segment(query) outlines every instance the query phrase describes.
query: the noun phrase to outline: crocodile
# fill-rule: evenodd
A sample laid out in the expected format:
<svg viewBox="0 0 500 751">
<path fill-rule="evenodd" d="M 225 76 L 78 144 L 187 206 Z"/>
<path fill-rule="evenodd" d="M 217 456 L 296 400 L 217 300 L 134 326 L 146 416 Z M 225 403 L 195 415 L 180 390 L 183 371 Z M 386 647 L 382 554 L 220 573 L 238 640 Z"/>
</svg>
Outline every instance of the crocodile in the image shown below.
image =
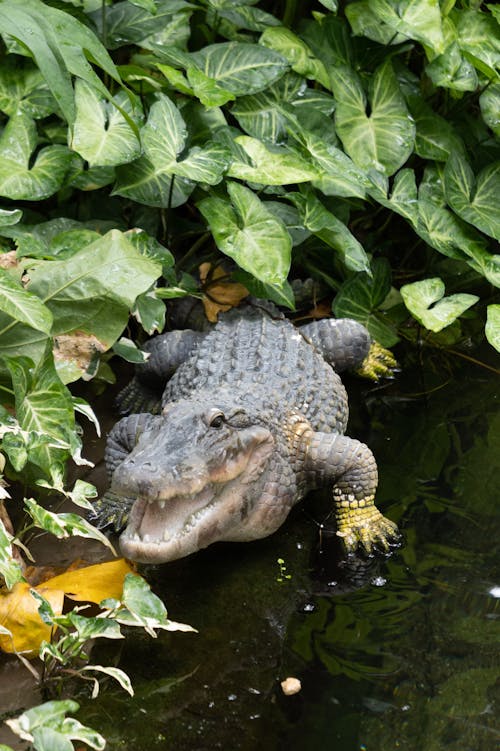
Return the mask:
<svg viewBox="0 0 500 751">
<path fill-rule="evenodd" d="M 136 367 L 136 374 L 119 398 L 124 412 L 132 412 L 118 421 L 108 436 L 105 457 L 111 485 L 96 513 L 98 518 L 124 528 L 119 541 L 124 557 L 143 563 L 163 563 L 185 557 L 217 541 L 249 541 L 269 536 L 281 526 L 293 506 L 311 490 L 330 485 L 337 531 L 347 553 L 385 551 L 398 541 L 398 528 L 375 507 L 374 498 L 378 480 L 376 462 L 368 446 L 345 435 L 349 402 L 339 372 L 362 367 L 373 374 L 390 374 L 396 363 L 390 353 L 374 344 L 364 326 L 350 319 L 323 319 L 297 327 L 272 305 L 255 302 L 222 314 L 212 331 L 178 330 L 159 335 L 143 345 L 148 359 Z"/>
</svg>

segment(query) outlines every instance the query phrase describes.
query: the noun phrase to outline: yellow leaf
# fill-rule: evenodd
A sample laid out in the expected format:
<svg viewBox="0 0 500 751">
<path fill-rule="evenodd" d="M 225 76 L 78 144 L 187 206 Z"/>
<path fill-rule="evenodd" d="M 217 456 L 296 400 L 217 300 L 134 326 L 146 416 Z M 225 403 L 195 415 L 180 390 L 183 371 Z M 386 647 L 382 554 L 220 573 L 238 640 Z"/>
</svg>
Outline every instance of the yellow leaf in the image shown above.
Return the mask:
<svg viewBox="0 0 500 751">
<path fill-rule="evenodd" d="M 202 263 L 199 268 L 200 279 L 203 286 L 203 303 L 208 320 L 213 323 L 217 322 L 219 312 L 224 312 L 238 305 L 249 293 L 247 289 L 240 283 L 231 281 L 226 271 L 220 267 L 214 267 L 209 263 Z"/>
<path fill-rule="evenodd" d="M 43 623 L 38 612 L 39 602 L 29 593 L 32 588 L 49 601 L 55 614 L 59 615 L 63 612 L 64 596 L 74 600 L 99 603 L 106 598 L 120 598 L 123 590 L 123 584 L 126 574 L 135 572 L 124 558 L 65 572 L 34 587 L 24 581 L 16 584 L 10 592 L 0 590 L 0 624 L 12 632 L 12 638 L 6 635 L 0 634 L 0 648 L 5 652 L 23 652 L 35 657 L 43 640 L 50 641 L 51 627 Z"/>
<path fill-rule="evenodd" d="M 74 600 L 99 603 L 106 598 L 120 598 L 123 590 L 123 584 L 125 577 L 128 573 L 135 573 L 133 569 L 125 559 L 121 558 L 66 572 L 46 581 L 41 586 L 53 590 L 62 590 L 66 596 Z"/>
<path fill-rule="evenodd" d="M 34 656 L 43 640 L 50 640 L 52 628 L 44 623 L 41 619 L 38 610 L 40 603 L 29 593 L 32 588 L 27 582 L 18 582 L 10 591 L 0 594 L 0 624 L 11 631 L 12 637 L 0 633 L 0 647 L 5 653 L 19 652 L 28 653 L 28 656 Z M 64 591 L 48 590 L 42 585 L 35 589 L 49 601 L 55 614 L 61 614 L 63 605 Z"/>
</svg>

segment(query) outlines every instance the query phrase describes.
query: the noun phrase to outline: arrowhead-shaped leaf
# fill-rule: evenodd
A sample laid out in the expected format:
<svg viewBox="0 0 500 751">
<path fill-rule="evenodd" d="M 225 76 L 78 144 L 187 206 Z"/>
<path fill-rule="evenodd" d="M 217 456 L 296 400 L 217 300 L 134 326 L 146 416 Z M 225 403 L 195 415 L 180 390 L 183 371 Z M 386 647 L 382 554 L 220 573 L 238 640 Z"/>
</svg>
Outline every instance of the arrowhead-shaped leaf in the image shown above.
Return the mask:
<svg viewBox="0 0 500 751">
<path fill-rule="evenodd" d="M 461 314 L 479 300 L 477 296 L 464 293 L 455 294 L 444 298 L 445 286 L 440 278 L 432 278 L 402 286 L 400 291 L 406 306 L 415 318 L 426 328 L 434 332 L 438 332 L 455 321 Z"/>
<path fill-rule="evenodd" d="M 140 141 L 129 123 L 113 103 L 108 101 L 93 87 L 82 80 L 78 80 L 75 85 L 76 116 L 70 147 L 76 151 L 92 166 L 113 166 L 133 161 L 141 152 Z M 142 109 L 138 100 L 134 100 L 134 106 L 125 92 L 119 92 L 115 97 L 116 104 L 139 126 L 143 119 Z"/>
<path fill-rule="evenodd" d="M 55 193 L 61 186 L 71 161 L 71 154 L 66 147 L 57 145 L 45 147 L 38 154 L 34 165 L 30 166 L 31 155 L 36 146 L 37 140 L 36 127 L 34 121 L 27 115 L 20 113 L 10 118 L 0 137 L 0 195 L 16 200 L 30 200 L 37 201 L 47 198 Z"/>
<path fill-rule="evenodd" d="M 444 42 L 442 26 L 440 5 L 438 0 L 370 0 L 369 7 L 378 19 L 389 27 L 395 33 L 399 33 L 411 39 L 415 39 L 433 50 L 434 54 L 440 54 L 444 48 Z"/>
<path fill-rule="evenodd" d="M 335 115 L 336 129 L 346 151 L 354 162 L 365 171 L 374 170 L 391 176 L 404 163 L 413 151 L 415 135 L 415 126 L 406 106 L 390 61 L 387 61 L 377 69 L 371 81 L 369 96 L 371 112 L 367 114 L 368 103 L 359 76 L 353 71 L 345 67 L 334 69 L 332 73 L 332 83 L 337 105 Z"/>
<path fill-rule="evenodd" d="M 460 217 L 494 238 L 500 241 L 500 161 L 487 166 L 476 178 L 470 166 L 463 156 L 455 152 L 451 156 L 447 163 L 444 173 L 444 182 L 446 198 L 449 204 Z"/>
<path fill-rule="evenodd" d="M 207 221 L 213 234 L 216 243 L 221 251 L 235 260 L 239 266 L 264 283 L 281 285 L 286 280 L 290 266 L 291 238 L 282 222 L 273 215 L 252 191 L 238 183 L 228 182 L 227 187 L 230 200 L 212 197 L 202 200 L 197 206 Z"/>
<path fill-rule="evenodd" d="M 35 369 L 32 361 L 24 357 L 6 358 L 7 366 L 11 374 L 15 398 L 16 416 L 23 430 L 27 432 L 34 432 L 42 436 L 47 436 L 52 442 L 36 446 L 29 450 L 28 458 L 49 476 L 52 467 L 72 453 L 77 448 L 78 440 L 74 432 L 75 426 L 72 400 L 69 392 L 59 379 L 55 371 L 52 355 L 49 351 Z"/>
<path fill-rule="evenodd" d="M 19 58 L 10 59 L 7 55 L 2 61 L 0 68 L 0 110 L 10 117 L 21 111 L 33 118 L 41 118 L 49 116 L 57 110 L 57 104 L 39 69 L 28 60 L 21 62 Z"/>
<path fill-rule="evenodd" d="M 228 42 L 210 45 L 191 55 L 193 63 L 207 76 L 215 80 L 221 87 L 237 96 L 248 95 L 261 91 L 280 78 L 290 68 L 287 60 L 279 54 L 260 45 L 241 42 Z"/>
</svg>

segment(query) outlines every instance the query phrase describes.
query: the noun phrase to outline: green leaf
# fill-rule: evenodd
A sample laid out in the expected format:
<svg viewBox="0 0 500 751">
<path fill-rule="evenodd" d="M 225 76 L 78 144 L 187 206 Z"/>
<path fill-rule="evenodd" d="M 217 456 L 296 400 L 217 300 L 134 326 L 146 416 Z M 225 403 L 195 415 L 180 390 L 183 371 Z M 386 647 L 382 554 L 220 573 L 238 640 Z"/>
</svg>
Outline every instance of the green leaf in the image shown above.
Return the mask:
<svg viewBox="0 0 500 751">
<path fill-rule="evenodd" d="M 146 362 L 147 357 L 145 352 L 137 347 L 133 341 L 125 337 L 123 337 L 113 345 L 113 352 L 127 361 L 138 364 Z"/>
<path fill-rule="evenodd" d="M 156 63 L 156 67 L 160 70 L 174 89 L 189 96 L 193 96 L 194 92 L 185 76 L 180 71 L 169 65 L 160 63 Z"/>
<path fill-rule="evenodd" d="M 500 241 L 500 206 L 498 198 L 500 194 L 500 161 L 487 165 L 476 178 L 470 166 L 463 156 L 457 153 L 453 153 L 447 163 L 444 173 L 444 183 L 446 199 L 455 212 L 464 220 L 474 225 L 487 234 Z"/>
<path fill-rule="evenodd" d="M 282 286 L 274 284 L 266 284 L 256 279 L 250 274 L 242 270 L 238 270 L 232 274 L 232 278 L 244 285 L 252 296 L 262 299 L 270 300 L 280 306 L 288 307 L 291 310 L 295 310 L 295 300 L 293 290 L 291 286 L 286 280 Z"/>
<path fill-rule="evenodd" d="M 290 68 L 286 59 L 277 53 L 260 45 L 240 42 L 228 42 L 210 45 L 191 55 L 194 65 L 210 78 L 214 79 L 223 88 L 237 96 L 250 95 L 262 90 L 277 80 Z"/>
<path fill-rule="evenodd" d="M 354 197 L 365 198 L 366 190 L 371 184 L 366 176 L 343 151 L 327 140 L 327 132 L 321 136 L 307 129 L 307 125 L 301 128 L 289 129 L 290 136 L 298 141 L 306 150 L 314 166 L 319 172 L 318 177 L 312 183 L 327 195 L 334 195 L 346 197 Z M 326 117 L 323 124 L 331 127 L 333 132 L 333 123 Z"/>
<path fill-rule="evenodd" d="M 485 328 L 485 332 L 487 340 L 496 350 L 500 352 L 500 304 L 494 304 L 487 307 L 487 320 Z"/>
<path fill-rule="evenodd" d="M 337 318 L 351 318 L 364 324 L 373 338 L 385 347 L 392 347 L 398 340 L 397 333 L 390 324 L 383 320 L 383 315 L 376 312 L 391 290 L 391 274 L 389 264 L 381 259 L 374 262 L 372 266 L 373 272 L 372 277 L 363 272 L 355 274 L 342 285 L 333 302 L 332 308 Z"/>
<path fill-rule="evenodd" d="M 161 272 L 160 264 L 140 254 L 120 231 L 113 230 L 63 261 L 40 261 L 30 273 L 29 290 L 38 295 L 52 312 L 54 317 L 53 335 L 57 335 L 78 329 L 95 335 L 107 349 L 114 343 L 125 326 L 129 311 L 133 306 L 138 295 L 149 289 Z M 106 308 L 106 317 L 101 316 Z"/>
<path fill-rule="evenodd" d="M 237 183 L 227 182 L 227 188 L 230 200 L 213 197 L 202 200 L 197 206 L 208 223 L 217 245 L 221 251 L 235 260 L 239 266 L 264 283 L 281 285 L 286 280 L 290 266 L 291 238 L 282 222 L 274 216 L 251 190 Z"/>
<path fill-rule="evenodd" d="M 258 8 L 253 7 L 249 4 L 243 4 L 236 5 L 230 0 L 211 2 L 208 3 L 213 7 L 214 11 L 215 21 L 214 25 L 217 29 L 221 18 L 228 20 L 233 25 L 235 29 L 246 29 L 256 31 L 262 31 L 270 26 L 279 26 L 280 22 L 272 15 Z"/>
<path fill-rule="evenodd" d="M 75 84 L 76 119 L 74 124 L 70 147 L 77 152 L 92 166 L 113 166 L 132 161 L 140 155 L 141 147 L 139 139 L 121 112 L 126 112 L 131 120 L 138 126 L 142 124 L 143 118 L 142 108 L 139 101 L 134 99 L 133 104 L 125 92 L 119 92 L 114 99 L 120 110 L 113 103 L 106 100 L 99 91 L 82 80 L 78 80 Z"/>
<path fill-rule="evenodd" d="M 121 669 L 114 667 L 107 667 L 93 664 L 91 665 L 87 665 L 82 668 L 83 671 L 99 672 L 107 675 L 111 677 L 119 683 L 121 687 L 125 689 L 132 697 L 134 693 L 129 676 Z"/>
<path fill-rule="evenodd" d="M 30 160 L 37 143 L 36 127 L 34 122 L 27 114 L 19 113 L 10 118 L 0 137 L 0 195 L 16 200 L 42 200 L 54 194 L 61 186 L 70 165 L 71 155 L 66 147 L 58 145 L 48 146 L 41 149 L 37 155 L 34 165 L 30 166 Z M 2 7 L 0 3 L 0 19 Z"/>
<path fill-rule="evenodd" d="M 459 92 L 468 91 L 476 91 L 478 84 L 478 77 L 474 67 L 463 55 L 457 42 L 452 42 L 443 53 L 426 66 L 426 72 L 436 87 L 439 86 L 451 89 Z"/>
<path fill-rule="evenodd" d="M 4 228 L 5 226 L 9 226 L 13 225 L 17 223 L 21 220 L 22 216 L 22 211 L 18 209 L 8 210 L 0 209 L 0 228 Z"/>
<path fill-rule="evenodd" d="M 166 309 L 165 305 L 161 300 L 156 297 L 155 290 L 141 294 L 137 299 L 132 313 L 148 334 L 152 335 L 155 331 L 161 333 L 165 327 Z"/>
<path fill-rule="evenodd" d="M 190 625 L 170 621 L 167 616 L 167 612 L 163 603 L 151 590 L 150 586 L 142 577 L 132 574 L 127 574 L 125 578 L 121 603 L 114 601 L 105 600 L 101 603 L 101 607 L 111 607 L 115 620 L 126 625 L 143 627 L 151 636 L 156 637 L 155 629 L 163 629 L 169 631 L 195 631 Z"/>
<path fill-rule="evenodd" d="M 144 205 L 151 207 L 166 208 L 175 208 L 185 203 L 195 187 L 193 183 L 166 171 L 144 156 L 134 162 L 117 168 L 116 175 L 116 182 L 114 187 L 113 194 L 125 197 Z"/>
<path fill-rule="evenodd" d="M 14 560 L 11 542 L 13 538 L 7 531 L 2 520 L 0 520 L 0 575 L 4 578 L 6 587 L 10 589 L 18 582 L 23 580 L 23 576 L 22 571 L 18 562 Z"/>
<path fill-rule="evenodd" d="M 259 43 L 275 51 L 284 57 L 290 64 L 293 70 L 306 78 L 315 80 L 323 86 L 328 89 L 330 88 L 330 77 L 323 63 L 315 57 L 308 45 L 304 42 L 289 29 L 284 26 L 270 27 L 265 30 L 260 39 Z"/>
<path fill-rule="evenodd" d="M 251 161 L 251 164 L 234 159 L 228 171 L 228 175 L 246 181 L 268 185 L 285 185 L 295 183 L 307 182 L 321 175 L 311 164 L 306 161 L 294 150 L 285 146 L 265 145 L 260 141 L 249 136 L 237 136 L 234 141 L 242 147 Z"/>
<path fill-rule="evenodd" d="M 370 9 L 380 21 L 389 27 L 395 33 L 401 34 L 408 38 L 417 40 L 431 49 L 436 55 L 444 52 L 444 42 L 440 8 L 438 0 L 370 0 L 369 5 Z"/>
<path fill-rule="evenodd" d="M 370 0 L 361 0 L 358 2 L 353 2 L 347 5 L 345 9 L 346 16 L 352 28 L 354 35 L 367 37 L 383 45 L 393 45 L 400 44 L 406 41 L 407 37 L 406 35 L 396 32 L 389 26 L 381 21 L 379 16 L 372 9 Z"/>
<path fill-rule="evenodd" d="M 98 638 L 119 639 L 124 638 L 119 625 L 116 621 L 99 617 L 88 617 L 80 615 L 74 611 L 64 615 L 54 617 L 54 624 L 61 623 L 76 630 L 70 637 L 83 643 L 90 639 Z"/>
<path fill-rule="evenodd" d="M 23 739 L 30 742 L 37 751 L 73 751 L 72 740 L 79 740 L 97 751 L 101 751 L 105 748 L 106 742 L 102 736 L 90 728 L 83 725 L 73 718 L 65 716 L 66 712 L 76 712 L 79 708 L 79 704 L 71 700 L 61 700 L 57 701 L 50 701 L 28 710 L 18 717 L 6 721 L 12 731 Z"/>
<path fill-rule="evenodd" d="M 346 267 L 354 271 L 365 271 L 371 274 L 368 258 L 362 246 L 349 230 L 345 224 L 329 211 L 325 207 L 312 191 L 302 194 L 294 193 L 287 196 L 298 209 L 305 227 L 339 253 Z"/>
<path fill-rule="evenodd" d="M 440 331 L 451 324 L 464 312 L 479 300 L 477 296 L 464 293 L 455 294 L 444 298 L 445 286 L 440 278 L 430 278 L 401 287 L 400 291 L 406 306 L 413 316 L 418 321 L 426 328 L 434 332 Z"/>
<path fill-rule="evenodd" d="M 376 190 L 375 194 L 376 200 L 384 206 L 399 214 L 409 221 L 415 227 L 418 220 L 418 212 L 419 206 L 417 189 L 415 175 L 412 169 L 406 168 L 401 170 L 395 175 L 390 200 Z"/>
<path fill-rule="evenodd" d="M 483 92 L 480 97 L 479 101 L 484 122 L 488 125 L 497 137 L 500 138 L 500 83 L 491 83 Z"/>
<path fill-rule="evenodd" d="M 78 514 L 72 513 L 63 513 L 59 514 L 48 511 L 34 501 L 34 499 L 26 499 L 25 504 L 27 510 L 36 525 L 42 529 L 54 535 L 59 539 L 64 539 L 75 536 L 97 540 L 107 547 L 115 554 L 114 548 L 108 538 L 102 533 L 90 524 L 88 521 Z"/>
<path fill-rule="evenodd" d="M 25 740 L 32 740 L 30 733 L 38 727 L 54 725 L 63 720 L 66 712 L 76 712 L 79 708 L 79 704 L 75 701 L 67 699 L 67 700 L 52 701 L 46 702 L 30 709 L 25 712 L 16 719 L 8 721 L 9 727 L 18 735 Z"/>
<path fill-rule="evenodd" d="M 185 202 L 193 187 L 193 181 L 215 184 L 220 181 L 229 164 L 230 156 L 228 149 L 218 143 L 208 143 L 202 147 L 194 146 L 183 159 L 178 159 L 185 146 L 187 139 L 187 128 L 179 111 L 167 96 L 160 94 L 150 110 L 148 120 L 142 131 L 142 139 L 145 156 L 124 168 L 123 175 L 119 170 L 115 192 L 151 206 L 168 206 L 170 199 L 173 207 Z M 174 189 L 171 193 L 173 175 L 175 175 Z"/>
<path fill-rule="evenodd" d="M 70 14 L 50 6 L 39 0 L 4 0 L 0 5 L 0 29 L 2 34 L 12 38 L 29 50 L 68 123 L 72 125 L 75 114 L 74 98 L 71 77 L 76 76 L 97 87 L 106 96 L 110 95 L 94 70 L 89 61 L 98 66 L 116 81 L 120 81 L 117 71 L 106 50 L 91 30 Z"/>
<path fill-rule="evenodd" d="M 188 81 L 192 88 L 194 94 L 205 107 L 219 107 L 236 98 L 234 93 L 220 85 L 215 78 L 208 75 L 194 66 L 189 66 L 186 71 Z"/>
<path fill-rule="evenodd" d="M 44 358 L 34 370 L 32 361 L 25 357 L 4 358 L 11 375 L 15 397 L 16 416 L 23 430 L 49 437 L 50 442 L 31 448 L 28 452 L 29 460 L 38 466 L 49 476 L 53 466 L 70 454 L 74 454 L 79 446 L 79 442 L 76 436 L 72 400 L 69 392 L 59 379 L 55 370 L 52 355 L 49 351 Z"/>
<path fill-rule="evenodd" d="M 366 114 L 367 100 L 363 90 L 359 76 L 348 68 L 337 68 L 332 75 L 332 83 L 337 106 L 335 115 L 336 129 L 346 151 L 356 165 L 365 171 L 374 170 L 391 176 L 407 159 L 413 151 L 415 135 L 415 126 L 406 106 L 390 61 L 387 61 L 376 70 L 370 82 L 370 92 L 371 114 Z"/>
<path fill-rule="evenodd" d="M 15 280 L 4 270 L 0 267 L 0 309 L 16 321 L 21 322 L 37 330 L 50 334 L 52 326 L 53 318 L 50 311 L 37 296 L 27 291 L 20 283 Z"/>
<path fill-rule="evenodd" d="M 462 142 L 449 122 L 444 118 L 438 115 L 419 97 L 411 97 L 408 102 L 411 113 L 414 119 L 416 128 L 415 153 L 425 159 L 440 161 L 446 161 L 451 153 L 461 153 L 464 149 Z"/>
<path fill-rule="evenodd" d="M 2 61 L 0 68 L 0 110 L 10 117 L 21 111 L 34 119 L 46 117 L 57 111 L 57 104 L 39 70 L 29 61 L 20 59 L 14 56 L 7 56 Z"/>
<path fill-rule="evenodd" d="M 500 42 L 499 27 L 494 18 L 480 11 L 470 9 L 458 11 L 453 11 L 451 16 L 455 23 L 457 28 L 459 46 L 473 65 L 489 78 L 496 78 L 500 69 Z"/>
<path fill-rule="evenodd" d="M 105 31 L 102 26 L 103 20 L 101 9 L 94 11 L 91 15 L 102 37 L 105 33 L 106 45 L 109 49 L 115 49 L 128 44 L 140 44 L 160 30 L 165 29 L 175 20 L 184 22 L 192 14 L 193 4 L 181 0 L 156 0 L 154 14 L 147 5 L 123 1 L 114 3 L 111 7 L 106 7 L 105 22 Z"/>
<path fill-rule="evenodd" d="M 251 96 L 244 96 L 239 98 L 232 107 L 231 112 L 246 133 L 262 141 L 269 141 L 275 143 L 281 143 L 286 139 L 290 116 L 291 112 L 296 116 L 303 105 L 306 109 L 308 118 L 314 112 L 321 112 L 328 116 L 333 111 L 334 105 L 333 98 L 323 92 L 305 88 L 303 79 L 295 74 L 291 73 L 284 76 L 267 89 Z M 330 126 L 333 130 L 333 121 Z"/>
</svg>

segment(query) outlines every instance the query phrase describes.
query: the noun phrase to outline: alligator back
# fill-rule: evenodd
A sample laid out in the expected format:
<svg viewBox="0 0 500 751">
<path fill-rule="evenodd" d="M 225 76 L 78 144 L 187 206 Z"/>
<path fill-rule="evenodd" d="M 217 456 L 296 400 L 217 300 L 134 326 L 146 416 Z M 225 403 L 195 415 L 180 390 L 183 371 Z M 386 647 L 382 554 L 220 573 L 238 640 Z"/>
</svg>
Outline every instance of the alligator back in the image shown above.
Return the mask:
<svg viewBox="0 0 500 751">
<path fill-rule="evenodd" d="M 240 394 L 243 402 L 254 399 L 264 400 L 262 407 L 284 414 L 297 410 L 308 419 L 315 430 L 344 433 L 348 414 L 346 393 L 338 375 L 300 332 L 275 309 L 248 306 L 243 310 L 234 310 L 222 316 L 220 322 L 204 339 L 194 354 L 182 364 L 167 385 L 162 403 L 192 396 L 197 391 L 229 387 L 235 393 Z"/>
</svg>

